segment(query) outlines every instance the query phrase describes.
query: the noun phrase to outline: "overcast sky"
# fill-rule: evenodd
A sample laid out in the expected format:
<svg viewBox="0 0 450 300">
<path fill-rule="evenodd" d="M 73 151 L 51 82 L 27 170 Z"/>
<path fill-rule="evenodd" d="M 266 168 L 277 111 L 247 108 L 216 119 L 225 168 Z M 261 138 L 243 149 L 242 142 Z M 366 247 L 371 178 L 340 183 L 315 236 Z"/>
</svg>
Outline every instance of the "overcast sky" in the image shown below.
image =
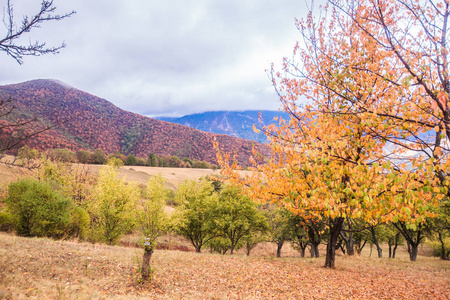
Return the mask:
<svg viewBox="0 0 450 300">
<path fill-rule="evenodd" d="M 45 41 L 50 46 L 65 42 L 68 46 L 58 54 L 39 57 L 26 57 L 22 66 L 10 57 L 0 52 L 1 73 L 0 84 L 16 83 L 36 79 L 57 79 L 79 89 L 103 98 L 126 110 L 149 116 L 171 115 L 178 116 L 199 112 L 219 110 L 278 110 L 279 104 L 266 71 L 272 62 L 279 66 L 283 57 L 291 55 L 295 43 L 300 37 L 295 25 L 295 18 L 304 18 L 307 12 L 307 0 L 128 0 L 53 0 L 59 14 L 76 10 L 76 15 L 62 21 L 44 23 L 25 37 L 25 41 Z M 10 0 L 14 3 L 16 21 L 19 25 L 23 14 L 35 12 L 39 9 L 41 0 Z M 323 1 L 315 0 L 315 10 Z M 5 28 L 1 32 L 5 36 Z"/>
</svg>

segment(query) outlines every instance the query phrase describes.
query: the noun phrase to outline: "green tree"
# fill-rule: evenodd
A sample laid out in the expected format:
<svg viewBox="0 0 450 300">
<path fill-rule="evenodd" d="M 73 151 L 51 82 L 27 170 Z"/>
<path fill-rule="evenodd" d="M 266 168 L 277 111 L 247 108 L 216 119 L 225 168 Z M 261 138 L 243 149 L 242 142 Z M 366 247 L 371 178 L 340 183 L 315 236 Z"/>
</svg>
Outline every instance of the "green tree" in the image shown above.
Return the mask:
<svg viewBox="0 0 450 300">
<path fill-rule="evenodd" d="M 124 166 L 124 162 L 120 159 L 115 157 L 112 157 L 108 160 L 107 165 L 108 165 L 112 167 L 116 167 L 117 168 L 123 166 Z"/>
<path fill-rule="evenodd" d="M 159 157 L 158 155 L 154 153 L 150 153 L 147 160 L 147 165 L 152 167 L 156 167 L 160 166 L 159 163 Z"/>
<path fill-rule="evenodd" d="M 75 152 L 72 151 L 68 149 L 52 149 L 47 151 L 47 154 L 48 158 L 54 161 L 60 161 L 69 163 L 73 163 L 77 160 Z"/>
<path fill-rule="evenodd" d="M 15 182 L 11 183 L 8 188 L 8 197 L 4 200 L 7 205 L 9 211 L 14 219 L 15 228 L 17 233 L 24 236 L 53 237 L 61 237 L 66 231 L 70 223 L 71 219 L 70 211 L 71 203 L 70 199 L 64 197 L 48 182 L 43 182 L 28 178 Z"/>
<path fill-rule="evenodd" d="M 168 218 L 164 210 L 168 193 L 167 189 L 165 187 L 165 182 L 161 175 L 150 177 L 148 181 L 144 199 L 140 203 L 137 209 L 137 220 L 138 228 L 144 238 L 144 252 L 142 270 L 141 270 L 143 279 L 147 279 L 150 274 L 150 260 L 156 244 L 157 238 L 165 234 L 168 228 Z"/>
<path fill-rule="evenodd" d="M 88 208 L 95 232 L 98 236 L 93 237 L 105 241 L 112 246 L 122 235 L 134 228 L 135 224 L 135 210 L 137 202 L 139 198 L 138 188 L 135 184 L 127 183 L 122 179 L 118 178 L 118 169 L 110 166 L 104 166 L 99 173 L 98 182 L 93 191 L 92 198 Z"/>
<path fill-rule="evenodd" d="M 190 240 L 196 251 L 201 252 L 202 247 L 210 240 L 215 237 L 214 225 L 213 221 L 215 217 L 214 210 L 217 204 L 217 195 L 214 191 L 214 187 L 211 182 L 205 179 L 198 181 L 186 181 L 178 187 L 175 200 L 179 204 L 176 209 L 172 218 L 173 229 L 180 235 Z"/>
<path fill-rule="evenodd" d="M 281 251 L 282 247 L 286 241 L 290 241 L 292 236 L 294 227 L 292 220 L 294 216 L 291 212 L 283 208 L 278 207 L 270 205 L 267 209 L 264 210 L 264 214 L 267 220 L 269 230 L 268 228 L 267 236 L 269 241 L 277 245 L 277 251 L 276 256 L 281 258 Z"/>
<path fill-rule="evenodd" d="M 442 260 L 448 259 L 450 255 L 450 200 L 447 198 L 445 198 L 440 207 L 436 208 L 435 212 L 437 216 L 435 218 L 431 218 L 427 220 L 427 226 L 430 231 L 430 236 L 431 240 L 437 241 L 439 245 L 439 249 L 437 252 Z"/>
<path fill-rule="evenodd" d="M 126 165 L 130 165 L 134 166 L 137 165 L 137 158 L 133 155 L 128 155 L 125 162 Z"/>
<path fill-rule="evenodd" d="M 108 158 L 107 156 L 102 149 L 97 149 L 93 152 L 95 153 L 92 153 L 91 158 L 92 163 L 97 164 L 106 164 L 108 160 Z"/>
<path fill-rule="evenodd" d="M 83 150 L 78 150 L 76 154 L 78 162 L 82 164 L 86 164 L 91 163 L 91 158 L 93 153 L 89 152 L 91 151 Z"/>
<path fill-rule="evenodd" d="M 26 145 L 25 145 L 18 150 L 17 158 L 21 160 L 21 164 L 25 167 L 30 168 L 34 167 L 38 165 L 39 153 L 36 149 L 32 149 Z"/>
<path fill-rule="evenodd" d="M 222 190 L 219 196 L 219 199 L 214 210 L 215 217 L 213 220 L 214 228 L 219 235 L 228 239 L 231 245 L 230 250 L 231 256 L 242 238 L 254 232 L 258 232 L 266 230 L 267 224 L 263 213 L 258 210 L 254 201 L 248 197 L 242 194 L 238 188 L 227 184 Z"/>
</svg>

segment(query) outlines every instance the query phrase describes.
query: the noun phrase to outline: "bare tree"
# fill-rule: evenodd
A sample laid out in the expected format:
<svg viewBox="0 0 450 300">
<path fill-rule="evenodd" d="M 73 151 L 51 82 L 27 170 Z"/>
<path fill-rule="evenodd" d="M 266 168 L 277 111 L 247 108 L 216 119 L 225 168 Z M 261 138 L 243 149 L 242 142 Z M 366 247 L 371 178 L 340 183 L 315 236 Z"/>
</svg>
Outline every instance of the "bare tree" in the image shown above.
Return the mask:
<svg viewBox="0 0 450 300">
<path fill-rule="evenodd" d="M 17 43 L 19 38 L 25 35 L 35 28 L 39 28 L 41 23 L 48 21 L 59 21 L 75 14 L 75 10 L 61 15 L 56 14 L 56 8 L 53 4 L 53 0 L 47 1 L 46 0 L 42 1 L 40 9 L 37 13 L 30 16 L 22 16 L 21 25 L 17 26 L 14 17 L 14 10 L 13 5 L 10 0 L 8 0 L 4 11 L 3 22 L 7 30 L 7 35 L 0 40 L 0 50 L 15 59 L 19 64 L 23 64 L 23 56 L 38 56 L 51 53 L 54 54 L 58 53 L 60 49 L 64 48 L 66 46 L 63 42 L 61 45 L 53 47 L 48 47 L 45 42 L 36 41 L 32 42 L 30 41 L 28 45 L 24 45 Z"/>
<path fill-rule="evenodd" d="M 53 4 L 54 0 L 43 0 L 40 8 L 38 12 L 29 16 L 26 15 L 22 17 L 20 26 L 17 25 L 14 16 L 14 6 L 10 0 L 7 0 L 6 7 L 3 8 L 3 23 L 6 28 L 6 35 L 0 41 L 0 50 L 13 58 L 22 65 L 24 56 L 39 56 L 47 54 L 55 54 L 60 52 L 58 51 L 66 46 L 63 42 L 60 46 L 48 47 L 45 42 L 34 41 L 27 44 L 21 44 L 19 38 L 23 37 L 33 29 L 40 27 L 41 23 L 48 21 L 59 21 L 74 15 L 74 11 L 60 15 L 56 14 L 56 8 Z M 0 154 L 17 146 L 22 142 L 36 135 L 70 120 L 57 120 L 54 124 L 46 126 L 42 126 L 37 123 L 37 118 L 35 117 L 27 120 L 17 120 L 0 122 L 0 135 L 4 138 L 0 142 Z M 4 99 L 0 99 L 0 119 L 4 120 L 10 117 L 15 108 L 12 97 L 11 96 Z M 4 139 L 5 134 L 9 137 Z"/>
</svg>

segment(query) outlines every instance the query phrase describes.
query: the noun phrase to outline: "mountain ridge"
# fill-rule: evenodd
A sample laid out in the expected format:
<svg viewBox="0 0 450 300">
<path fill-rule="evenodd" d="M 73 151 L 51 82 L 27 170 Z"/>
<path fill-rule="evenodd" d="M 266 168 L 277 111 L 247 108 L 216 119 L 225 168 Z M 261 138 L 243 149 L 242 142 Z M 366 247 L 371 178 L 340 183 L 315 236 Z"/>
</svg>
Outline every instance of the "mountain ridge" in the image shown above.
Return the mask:
<svg viewBox="0 0 450 300">
<path fill-rule="evenodd" d="M 239 111 L 212 111 L 187 115 L 178 118 L 176 117 L 158 117 L 157 119 L 175 123 L 191 127 L 205 132 L 209 132 L 219 134 L 226 134 L 244 139 L 256 141 L 260 143 L 267 143 L 267 138 L 262 132 L 258 133 L 253 130 L 253 124 L 258 129 L 260 129 L 267 125 L 275 123 L 274 118 L 277 117 L 281 117 L 285 119 L 290 118 L 287 113 L 278 111 L 260 110 L 241 110 Z"/>
<path fill-rule="evenodd" d="M 36 116 L 41 127 L 61 120 L 73 119 L 28 140 L 26 144 L 41 151 L 47 148 L 68 148 L 73 150 L 86 149 L 90 150 L 99 148 L 108 153 L 118 151 L 127 155 L 132 154 L 141 157 L 146 157 L 151 153 L 162 155 L 174 155 L 216 163 L 216 151 L 213 147 L 213 142 L 215 138 L 223 151 L 232 153 L 236 151 L 239 155 L 238 160 L 242 165 L 248 165 L 253 143 L 259 150 L 268 151 L 263 145 L 230 136 L 205 132 L 181 125 L 147 117 L 121 109 L 107 100 L 77 89 L 57 80 L 39 79 L 20 83 L 0 86 L 0 100 L 11 98 L 15 107 L 13 113 L 1 121 L 10 122 L 15 119 L 30 119 Z M 3 138 L 12 132 L 3 131 Z"/>
</svg>

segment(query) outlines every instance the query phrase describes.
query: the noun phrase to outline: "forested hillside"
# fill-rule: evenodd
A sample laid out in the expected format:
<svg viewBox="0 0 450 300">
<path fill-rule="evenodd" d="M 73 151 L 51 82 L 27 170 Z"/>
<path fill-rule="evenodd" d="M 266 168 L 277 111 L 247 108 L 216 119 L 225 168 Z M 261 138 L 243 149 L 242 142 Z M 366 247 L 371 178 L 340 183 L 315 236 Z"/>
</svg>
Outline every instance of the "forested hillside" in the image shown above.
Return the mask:
<svg viewBox="0 0 450 300">
<path fill-rule="evenodd" d="M 229 152 L 238 152 L 240 163 L 247 165 L 253 142 L 229 136 L 207 133 L 184 126 L 146 117 L 130 112 L 122 110 L 106 100 L 71 87 L 56 80 L 35 80 L 17 84 L 0 86 L 0 100 L 11 99 L 14 110 L 0 121 L 5 122 L 21 119 L 26 120 L 37 118 L 37 122 L 33 123 L 34 128 L 46 126 L 59 122 L 63 122 L 59 126 L 31 138 L 25 143 L 39 150 L 44 150 L 48 148 L 68 148 L 75 151 L 81 149 L 101 149 L 108 153 L 119 151 L 125 154 L 133 154 L 140 157 L 145 157 L 152 153 L 163 155 L 173 155 L 206 161 L 214 163 L 216 159 L 216 152 L 213 148 L 213 140 L 215 136 L 221 146 Z M 3 131 L 2 140 L 10 139 L 13 128 Z"/>
</svg>

